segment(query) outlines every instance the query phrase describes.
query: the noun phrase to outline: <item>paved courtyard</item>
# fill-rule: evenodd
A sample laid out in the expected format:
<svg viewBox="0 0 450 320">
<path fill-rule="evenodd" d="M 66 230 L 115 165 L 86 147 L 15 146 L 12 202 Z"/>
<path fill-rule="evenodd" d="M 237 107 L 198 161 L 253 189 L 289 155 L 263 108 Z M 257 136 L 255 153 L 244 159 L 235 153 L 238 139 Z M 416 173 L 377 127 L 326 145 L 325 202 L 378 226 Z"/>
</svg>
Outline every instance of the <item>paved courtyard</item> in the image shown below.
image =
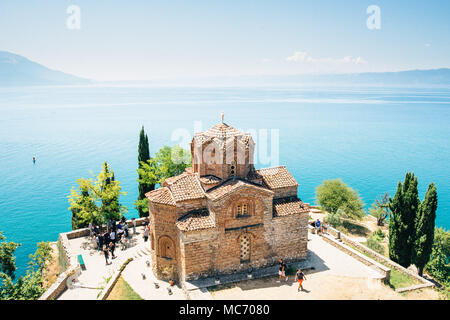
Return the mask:
<svg viewBox="0 0 450 320">
<path fill-rule="evenodd" d="M 320 236 L 309 233 L 308 250 L 308 264 L 315 268 L 305 272 L 307 280 L 303 282 L 304 291 L 297 292 L 297 284 L 293 276 L 289 277 L 288 281 L 275 282 L 279 279 L 276 275 L 259 279 L 243 281 L 238 283 L 221 286 L 213 290 L 211 294 L 214 299 L 236 299 L 240 300 L 265 299 L 281 299 L 285 300 L 296 299 L 400 299 L 404 298 L 380 282 L 382 275 L 376 271 L 353 258 L 323 240 Z"/>
<path fill-rule="evenodd" d="M 292 276 L 288 282 L 276 283 L 276 275 L 258 279 L 253 279 L 222 286 L 211 293 L 206 289 L 190 291 L 190 299 L 329 299 L 364 299 L 365 296 L 376 299 L 380 293 L 393 299 L 397 296 L 388 287 L 386 292 L 378 279 L 382 276 L 376 271 L 358 261 L 326 242 L 319 236 L 308 233 L 308 260 L 303 262 L 302 265 L 315 268 L 307 271 L 306 275 L 308 280 L 304 282 L 305 291 L 297 294 L 297 287 Z M 138 234 L 132 237 L 129 248 L 123 251 L 117 248 L 115 253 L 117 258 L 112 260 L 112 264 L 106 266 L 103 253 L 94 249 L 88 237 L 84 237 L 70 240 L 71 248 L 76 255 L 82 254 L 85 262 L 86 268 L 79 277 L 77 282 L 72 289 L 68 289 L 57 299 L 90 300 L 96 300 L 106 284 L 106 279 L 112 276 L 128 258 L 133 257 L 133 261 L 129 263 L 122 273 L 122 278 L 144 299 L 149 300 L 186 299 L 185 295 L 180 286 L 170 287 L 166 281 L 156 280 L 150 267 L 147 266 L 147 261 L 151 262 L 149 242 L 145 243 L 142 237 L 143 227 L 137 227 Z M 145 273 L 145 280 L 141 275 Z M 169 286 L 173 294 L 168 291 Z M 277 272 L 275 267 L 273 273 Z"/>
</svg>

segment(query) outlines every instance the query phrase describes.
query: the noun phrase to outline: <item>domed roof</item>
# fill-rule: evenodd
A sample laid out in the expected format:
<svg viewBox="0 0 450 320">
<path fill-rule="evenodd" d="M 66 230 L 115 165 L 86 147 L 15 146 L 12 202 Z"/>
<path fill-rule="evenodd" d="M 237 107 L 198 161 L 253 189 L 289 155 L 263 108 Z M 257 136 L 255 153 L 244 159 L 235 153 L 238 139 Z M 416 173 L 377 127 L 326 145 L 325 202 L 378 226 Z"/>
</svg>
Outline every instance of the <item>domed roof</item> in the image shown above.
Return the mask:
<svg viewBox="0 0 450 320">
<path fill-rule="evenodd" d="M 218 124 L 206 131 L 197 133 L 194 135 L 193 142 L 196 143 L 202 144 L 208 141 L 213 140 L 217 142 L 222 142 L 218 144 L 223 146 L 223 142 L 231 138 L 238 137 L 238 141 L 242 142 L 246 145 L 248 145 L 251 139 L 251 135 L 249 133 L 245 133 L 223 122 Z"/>
</svg>

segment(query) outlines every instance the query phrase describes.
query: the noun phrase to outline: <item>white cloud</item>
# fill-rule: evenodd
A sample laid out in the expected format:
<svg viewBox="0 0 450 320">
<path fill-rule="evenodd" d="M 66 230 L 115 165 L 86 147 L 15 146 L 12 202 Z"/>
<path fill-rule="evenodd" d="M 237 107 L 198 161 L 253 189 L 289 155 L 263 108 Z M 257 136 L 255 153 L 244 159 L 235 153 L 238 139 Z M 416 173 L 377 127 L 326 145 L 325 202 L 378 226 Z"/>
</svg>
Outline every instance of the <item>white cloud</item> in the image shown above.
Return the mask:
<svg viewBox="0 0 450 320">
<path fill-rule="evenodd" d="M 286 58 L 286 61 L 290 62 L 305 63 L 315 63 L 338 64 L 353 64 L 357 65 L 362 64 L 367 64 L 367 61 L 360 57 L 347 56 L 343 58 L 314 58 L 308 55 L 307 52 L 301 51 L 296 51 L 293 55 Z"/>
<path fill-rule="evenodd" d="M 425 45 L 426 47 L 430 47 L 432 45 L 430 43 L 426 43 Z"/>
</svg>

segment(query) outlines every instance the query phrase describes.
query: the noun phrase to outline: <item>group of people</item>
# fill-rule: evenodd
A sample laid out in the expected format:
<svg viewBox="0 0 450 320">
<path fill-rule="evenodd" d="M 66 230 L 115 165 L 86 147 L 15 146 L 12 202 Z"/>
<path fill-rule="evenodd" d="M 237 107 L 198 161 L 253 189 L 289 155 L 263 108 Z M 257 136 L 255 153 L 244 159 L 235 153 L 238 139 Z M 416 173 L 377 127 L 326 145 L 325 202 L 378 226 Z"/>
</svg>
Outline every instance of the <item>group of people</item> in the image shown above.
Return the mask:
<svg viewBox="0 0 450 320">
<path fill-rule="evenodd" d="M 322 234 L 327 233 L 327 228 L 328 226 L 326 222 L 324 221 L 321 222 L 318 218 L 316 221 L 312 223 L 312 224 L 315 229 L 317 234 L 321 233 Z"/>
<path fill-rule="evenodd" d="M 283 278 L 286 280 L 284 281 L 288 281 L 288 277 L 286 274 L 287 269 L 287 265 L 280 257 L 279 262 L 279 278 L 277 281 L 278 284 L 281 280 Z M 300 268 L 298 269 L 297 269 L 295 281 L 298 282 L 298 291 L 303 290 L 302 284 L 305 279 L 306 281 L 306 277 L 302 270 Z"/>
<path fill-rule="evenodd" d="M 106 265 L 110 264 L 110 257 L 115 260 L 116 256 L 114 253 L 117 245 L 120 245 L 121 250 L 125 250 L 128 246 L 128 243 L 130 236 L 129 228 L 126 222 L 126 218 L 123 215 L 121 219 L 117 224 L 115 220 L 109 220 L 106 225 L 106 229 L 104 230 L 100 227 L 91 223 L 89 225 L 90 235 L 96 245 L 97 250 L 103 251 L 105 258 Z M 132 226 L 133 234 L 137 233 L 136 232 L 136 222 L 134 217 L 132 220 Z"/>
</svg>

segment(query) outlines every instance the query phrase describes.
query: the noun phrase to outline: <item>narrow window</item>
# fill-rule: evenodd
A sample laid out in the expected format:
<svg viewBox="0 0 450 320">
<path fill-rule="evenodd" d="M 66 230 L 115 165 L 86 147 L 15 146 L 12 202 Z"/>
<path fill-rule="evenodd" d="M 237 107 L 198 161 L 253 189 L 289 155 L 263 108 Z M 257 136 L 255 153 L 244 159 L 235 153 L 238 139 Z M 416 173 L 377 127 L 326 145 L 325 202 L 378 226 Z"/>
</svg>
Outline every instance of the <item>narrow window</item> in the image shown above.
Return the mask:
<svg viewBox="0 0 450 320">
<path fill-rule="evenodd" d="M 249 236 L 247 235 L 243 235 L 240 240 L 240 261 L 242 262 L 246 262 L 250 261 L 251 245 L 251 241 Z"/>
</svg>

